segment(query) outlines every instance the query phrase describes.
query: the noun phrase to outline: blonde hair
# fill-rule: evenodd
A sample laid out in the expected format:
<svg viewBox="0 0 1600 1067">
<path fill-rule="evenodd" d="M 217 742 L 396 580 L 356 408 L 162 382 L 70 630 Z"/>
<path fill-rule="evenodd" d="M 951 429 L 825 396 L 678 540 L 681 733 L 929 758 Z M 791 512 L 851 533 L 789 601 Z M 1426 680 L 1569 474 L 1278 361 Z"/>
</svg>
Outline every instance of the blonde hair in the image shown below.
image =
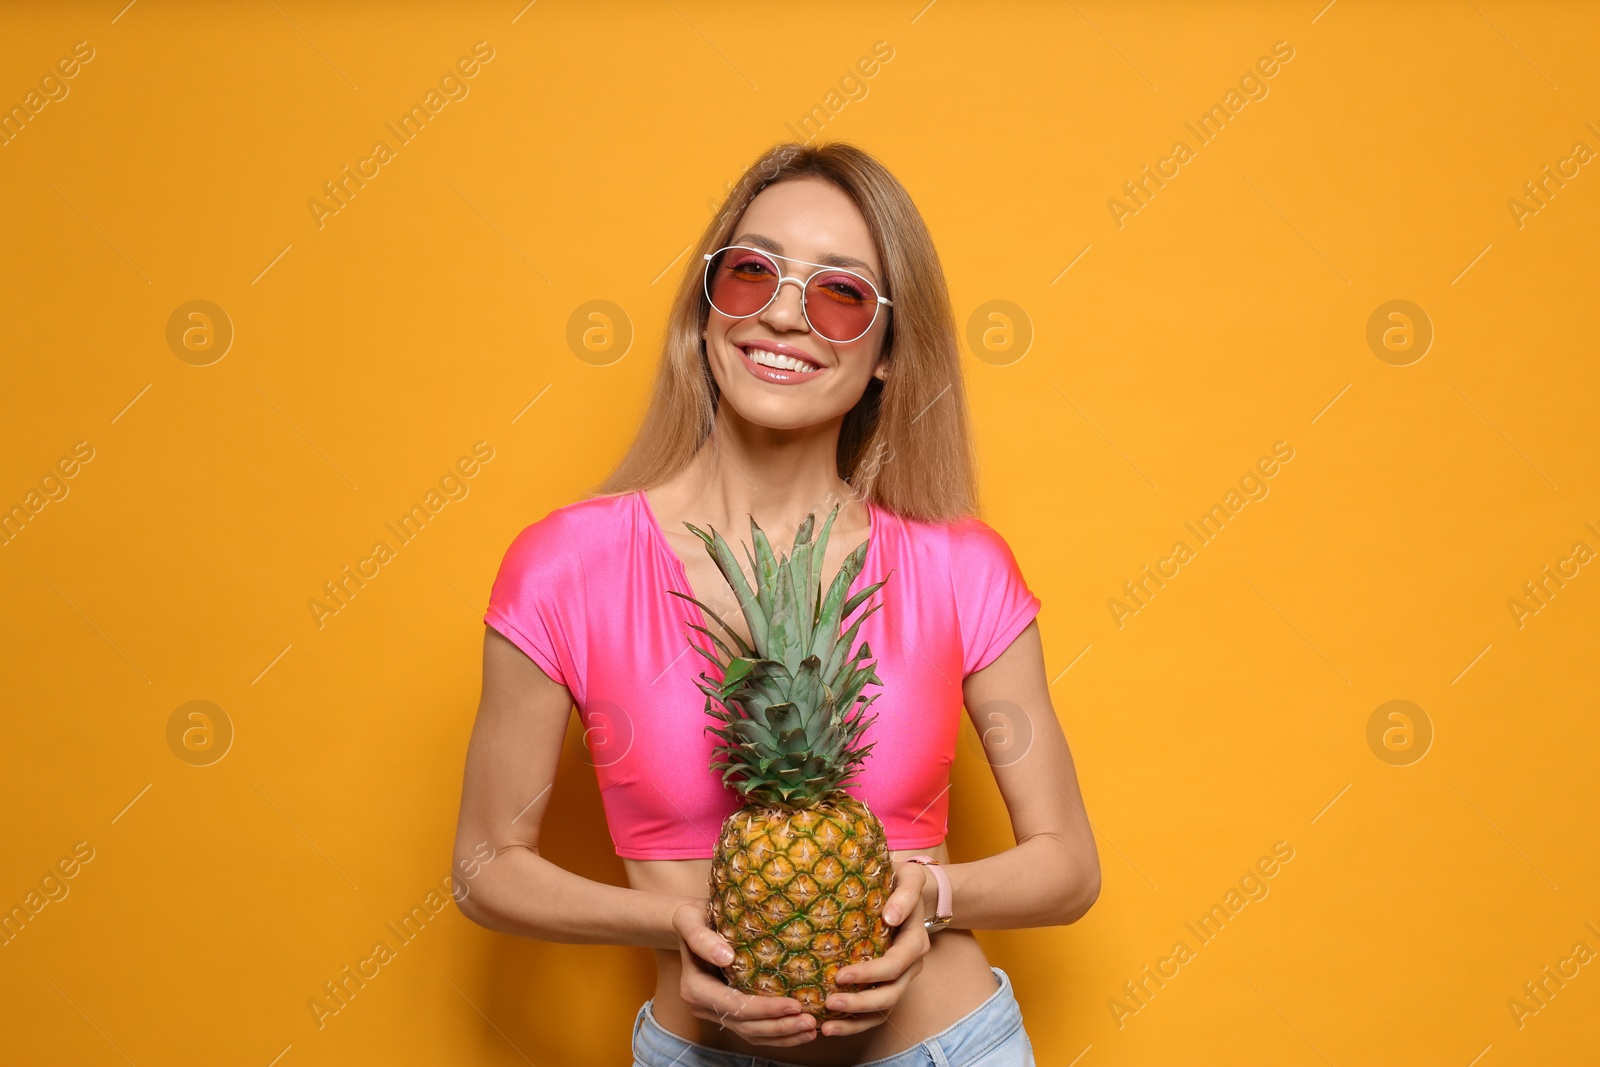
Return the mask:
<svg viewBox="0 0 1600 1067">
<path fill-rule="evenodd" d="M 861 399 L 842 421 L 837 453 L 838 474 L 860 499 L 868 499 L 906 518 L 941 523 L 977 513 L 976 468 L 954 322 L 945 277 L 928 229 L 907 192 L 880 162 L 853 144 L 837 142 L 820 145 L 792 143 L 774 145 L 742 175 L 690 254 L 669 314 L 650 402 L 631 447 L 594 493 L 617 494 L 651 488 L 671 478 L 688 464 L 711 432 L 719 393 L 707 359 L 701 334 L 709 313 L 702 280 L 703 256 L 727 245 L 746 207 L 759 191 L 780 182 L 806 177 L 824 178 L 849 195 L 863 215 L 877 247 L 893 306 L 883 349 L 888 371 L 885 381 L 872 377 Z"/>
</svg>

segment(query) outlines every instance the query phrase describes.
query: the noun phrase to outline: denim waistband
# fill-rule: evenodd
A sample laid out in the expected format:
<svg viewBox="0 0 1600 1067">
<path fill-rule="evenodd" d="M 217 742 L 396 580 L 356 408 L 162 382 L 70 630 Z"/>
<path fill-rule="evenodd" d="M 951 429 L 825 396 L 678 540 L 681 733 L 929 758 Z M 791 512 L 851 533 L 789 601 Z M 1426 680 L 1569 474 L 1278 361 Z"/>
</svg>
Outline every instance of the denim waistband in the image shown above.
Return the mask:
<svg viewBox="0 0 1600 1067">
<path fill-rule="evenodd" d="M 1007 973 L 999 967 L 990 967 L 999 987 L 980 1005 L 948 1027 L 900 1053 L 860 1063 L 855 1067 L 926 1067 L 930 1064 L 969 1064 L 1015 1034 L 1024 1022 Z M 691 1042 L 663 1028 L 655 1019 L 651 1010 L 653 1001 L 647 1000 L 638 1011 L 633 1030 L 634 1057 L 646 1067 L 792 1067 L 792 1062 L 770 1057 L 734 1053 Z M 781 1054 L 781 1046 L 772 1050 Z"/>
</svg>

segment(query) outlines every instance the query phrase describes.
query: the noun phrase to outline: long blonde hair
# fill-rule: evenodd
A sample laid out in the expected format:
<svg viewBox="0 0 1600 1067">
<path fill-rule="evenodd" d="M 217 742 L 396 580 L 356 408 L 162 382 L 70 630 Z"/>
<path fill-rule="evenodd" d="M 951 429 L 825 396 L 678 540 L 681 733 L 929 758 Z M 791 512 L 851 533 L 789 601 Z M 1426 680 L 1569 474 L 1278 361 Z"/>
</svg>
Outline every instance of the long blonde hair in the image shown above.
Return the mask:
<svg viewBox="0 0 1600 1067">
<path fill-rule="evenodd" d="M 630 449 L 594 493 L 617 494 L 651 488 L 671 478 L 690 462 L 711 431 L 719 394 L 700 336 L 709 312 L 702 281 L 703 256 L 727 245 L 746 207 L 759 191 L 783 181 L 812 176 L 828 180 L 850 196 L 866 220 L 884 267 L 888 294 L 894 302 L 883 350 L 888 362 L 886 379 L 871 378 L 862 398 L 843 420 L 837 450 L 838 473 L 859 499 L 869 499 L 905 518 L 944 523 L 977 512 L 976 468 L 954 322 L 945 277 L 928 229 L 906 190 L 878 160 L 852 144 L 835 142 L 821 145 L 790 143 L 772 146 L 740 178 L 690 254 L 670 311 L 650 403 Z"/>
</svg>

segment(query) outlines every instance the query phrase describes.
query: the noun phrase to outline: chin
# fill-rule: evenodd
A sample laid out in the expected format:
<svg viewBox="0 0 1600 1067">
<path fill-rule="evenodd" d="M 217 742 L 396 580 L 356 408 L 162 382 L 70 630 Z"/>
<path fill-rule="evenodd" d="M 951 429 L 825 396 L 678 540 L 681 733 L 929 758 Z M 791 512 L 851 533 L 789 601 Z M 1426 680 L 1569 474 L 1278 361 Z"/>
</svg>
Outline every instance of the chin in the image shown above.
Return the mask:
<svg viewBox="0 0 1600 1067">
<path fill-rule="evenodd" d="M 748 397 L 740 398 L 732 397 L 727 391 L 723 391 L 721 402 L 729 404 L 732 411 L 744 422 L 770 430 L 789 431 L 805 429 L 828 421 L 827 414 L 809 411 L 808 407 L 779 399 L 751 403 Z"/>
</svg>

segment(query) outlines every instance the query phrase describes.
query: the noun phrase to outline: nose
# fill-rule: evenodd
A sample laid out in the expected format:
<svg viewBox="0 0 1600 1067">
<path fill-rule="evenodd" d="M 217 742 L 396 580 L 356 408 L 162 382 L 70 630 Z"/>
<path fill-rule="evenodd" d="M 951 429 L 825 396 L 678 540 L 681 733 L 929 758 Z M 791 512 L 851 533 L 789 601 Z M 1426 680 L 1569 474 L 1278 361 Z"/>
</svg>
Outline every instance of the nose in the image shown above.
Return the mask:
<svg viewBox="0 0 1600 1067">
<path fill-rule="evenodd" d="M 780 280 L 777 294 L 761 315 L 762 320 L 776 330 L 805 331 L 810 328 L 805 320 L 803 304 L 804 283 L 801 279 L 786 276 Z M 793 282 L 793 293 L 786 287 Z"/>
</svg>

